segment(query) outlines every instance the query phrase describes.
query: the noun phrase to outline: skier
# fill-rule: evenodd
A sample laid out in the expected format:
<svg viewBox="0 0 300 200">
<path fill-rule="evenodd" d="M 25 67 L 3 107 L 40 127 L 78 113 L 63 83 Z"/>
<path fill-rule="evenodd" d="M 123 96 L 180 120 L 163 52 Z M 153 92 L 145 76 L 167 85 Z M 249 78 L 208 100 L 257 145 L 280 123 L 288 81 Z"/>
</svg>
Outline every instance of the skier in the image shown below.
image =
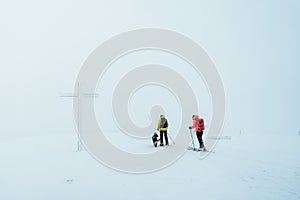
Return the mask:
<svg viewBox="0 0 300 200">
<path fill-rule="evenodd" d="M 204 146 L 204 143 L 202 138 L 203 134 L 203 132 L 205 129 L 204 122 L 203 118 L 200 118 L 199 115 L 194 115 L 192 116 L 193 122 L 193 126 L 189 126 L 189 129 L 193 129 L 193 127 L 196 131 L 196 135 L 199 143 L 199 150 L 204 150 L 204 151 L 206 150 Z"/>
<path fill-rule="evenodd" d="M 168 126 L 168 121 L 165 117 L 164 115 L 160 115 L 160 119 L 158 121 L 158 125 L 157 130 L 160 131 L 160 146 L 164 146 L 163 141 L 163 136 L 165 137 L 166 145 L 169 145 L 168 140 L 167 132 Z"/>
</svg>

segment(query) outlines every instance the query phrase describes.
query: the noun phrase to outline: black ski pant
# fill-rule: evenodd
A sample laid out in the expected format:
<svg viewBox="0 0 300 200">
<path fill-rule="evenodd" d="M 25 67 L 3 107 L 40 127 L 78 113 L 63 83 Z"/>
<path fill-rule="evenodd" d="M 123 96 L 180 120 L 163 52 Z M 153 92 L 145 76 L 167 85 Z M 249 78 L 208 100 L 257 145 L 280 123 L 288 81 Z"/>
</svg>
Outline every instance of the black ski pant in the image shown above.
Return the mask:
<svg viewBox="0 0 300 200">
<path fill-rule="evenodd" d="M 202 148 L 204 147 L 203 138 L 202 140 L 203 132 L 203 131 L 199 132 L 196 132 L 196 135 L 201 149 Z"/>
<path fill-rule="evenodd" d="M 165 137 L 166 145 L 168 145 L 168 140 L 167 131 L 160 131 L 160 144 L 163 144 L 163 135 Z"/>
</svg>

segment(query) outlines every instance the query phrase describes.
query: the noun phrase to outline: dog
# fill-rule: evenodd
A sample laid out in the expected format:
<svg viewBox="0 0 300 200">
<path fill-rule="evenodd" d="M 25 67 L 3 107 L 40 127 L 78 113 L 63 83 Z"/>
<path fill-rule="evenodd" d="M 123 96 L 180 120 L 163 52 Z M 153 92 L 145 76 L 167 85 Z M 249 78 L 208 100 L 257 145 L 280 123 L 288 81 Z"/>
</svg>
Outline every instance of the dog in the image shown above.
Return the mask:
<svg viewBox="0 0 300 200">
<path fill-rule="evenodd" d="M 152 140 L 154 147 L 157 147 L 157 145 L 160 140 L 157 138 L 159 137 L 157 133 L 155 131 L 152 137 Z"/>
</svg>

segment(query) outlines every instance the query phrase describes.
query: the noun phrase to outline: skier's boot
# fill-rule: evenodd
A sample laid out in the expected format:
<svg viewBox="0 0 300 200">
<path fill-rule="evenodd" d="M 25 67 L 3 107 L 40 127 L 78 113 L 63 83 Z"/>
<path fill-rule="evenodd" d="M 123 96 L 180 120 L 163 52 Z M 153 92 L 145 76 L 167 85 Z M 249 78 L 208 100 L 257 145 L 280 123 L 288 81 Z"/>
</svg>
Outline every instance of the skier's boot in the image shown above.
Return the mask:
<svg viewBox="0 0 300 200">
<path fill-rule="evenodd" d="M 199 151 L 206 151 L 206 149 L 204 145 L 205 144 L 201 144 L 200 148 L 199 146 Z"/>
</svg>

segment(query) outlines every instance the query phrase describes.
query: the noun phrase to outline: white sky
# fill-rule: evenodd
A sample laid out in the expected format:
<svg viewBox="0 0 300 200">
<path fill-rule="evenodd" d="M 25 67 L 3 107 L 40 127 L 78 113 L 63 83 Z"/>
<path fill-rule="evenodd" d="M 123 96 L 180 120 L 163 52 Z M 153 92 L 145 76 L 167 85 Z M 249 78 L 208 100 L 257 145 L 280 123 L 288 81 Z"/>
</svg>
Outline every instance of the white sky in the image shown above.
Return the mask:
<svg viewBox="0 0 300 200">
<path fill-rule="evenodd" d="M 299 67 L 300 40 L 299 35 L 299 3 L 295 1 L 259 1 L 248 3 L 240 1 L 166 1 L 103 1 L 55 0 L 46 2 L 38 1 L 14 1 L 2 0 L 0 4 L 0 83 L 1 95 L 0 114 L 1 124 L 0 139 L 58 132 L 67 132 L 74 131 L 72 116 L 72 100 L 58 98 L 60 92 L 72 92 L 75 80 L 81 65 L 91 51 L 104 41 L 117 34 L 129 30 L 145 27 L 155 27 L 171 29 L 187 35 L 203 47 L 215 63 L 223 79 L 226 92 L 227 102 L 226 123 L 223 131 L 228 132 L 243 130 L 269 132 L 277 132 L 296 133 L 299 129 L 300 120 Z"/>
</svg>

